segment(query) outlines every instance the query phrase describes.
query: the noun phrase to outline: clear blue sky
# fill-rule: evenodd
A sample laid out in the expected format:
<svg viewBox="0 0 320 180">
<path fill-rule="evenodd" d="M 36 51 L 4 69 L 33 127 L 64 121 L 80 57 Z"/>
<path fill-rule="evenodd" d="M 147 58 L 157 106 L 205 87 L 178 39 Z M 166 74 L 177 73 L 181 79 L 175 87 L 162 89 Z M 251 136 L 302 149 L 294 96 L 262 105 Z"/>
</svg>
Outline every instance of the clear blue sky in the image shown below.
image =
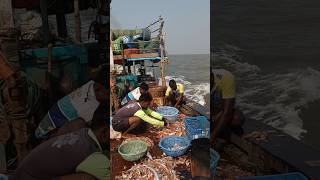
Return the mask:
<svg viewBox="0 0 320 180">
<path fill-rule="evenodd" d="M 145 27 L 150 23 L 158 19 L 159 14 L 165 19 L 166 47 L 168 54 L 209 54 L 210 50 L 210 0 L 112 0 L 111 7 L 111 28 L 124 28 L 124 29 Z"/>
</svg>

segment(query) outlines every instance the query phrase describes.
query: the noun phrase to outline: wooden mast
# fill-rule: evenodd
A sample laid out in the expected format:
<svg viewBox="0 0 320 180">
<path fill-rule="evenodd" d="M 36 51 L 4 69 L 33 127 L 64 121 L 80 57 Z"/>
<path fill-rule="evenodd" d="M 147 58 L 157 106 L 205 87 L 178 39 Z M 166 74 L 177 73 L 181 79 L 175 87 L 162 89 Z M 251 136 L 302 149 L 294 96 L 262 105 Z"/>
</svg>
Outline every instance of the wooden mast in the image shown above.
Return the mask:
<svg viewBox="0 0 320 180">
<path fill-rule="evenodd" d="M 76 37 L 76 39 L 75 37 L 77 43 L 80 43 L 81 41 L 81 22 L 79 8 L 79 0 L 74 0 L 74 9 L 75 21 Z"/>
<path fill-rule="evenodd" d="M 160 16 L 159 20 L 161 21 L 159 37 L 160 37 L 160 45 L 161 59 L 160 64 L 161 62 L 161 83 L 163 87 L 166 87 L 165 74 L 165 67 L 166 61 L 165 56 L 164 39 L 163 29 L 164 23 L 163 18 Z"/>
<path fill-rule="evenodd" d="M 42 21 L 43 37 L 43 42 L 46 46 L 48 44 L 49 40 L 49 28 L 48 11 L 48 1 L 46 0 L 40 0 L 40 4 L 41 14 Z"/>
</svg>

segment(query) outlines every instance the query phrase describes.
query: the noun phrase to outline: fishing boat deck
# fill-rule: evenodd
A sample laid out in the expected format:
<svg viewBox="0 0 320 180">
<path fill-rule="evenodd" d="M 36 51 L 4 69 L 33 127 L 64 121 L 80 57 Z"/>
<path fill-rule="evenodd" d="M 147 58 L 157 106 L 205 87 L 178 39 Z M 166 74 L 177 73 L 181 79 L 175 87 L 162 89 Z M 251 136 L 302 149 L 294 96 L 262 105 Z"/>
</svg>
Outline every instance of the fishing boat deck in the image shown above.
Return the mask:
<svg viewBox="0 0 320 180">
<path fill-rule="evenodd" d="M 278 130 L 259 121 L 252 119 L 248 119 L 244 125 L 245 134 L 241 137 L 235 134 L 231 134 L 231 142 L 236 146 L 240 148 L 245 153 L 246 153 L 250 161 L 257 165 L 264 174 L 285 173 L 297 171 L 301 172 L 310 178 L 320 179 L 320 151 L 313 148 L 290 136 Z M 240 164 L 244 163 L 238 162 Z"/>
<path fill-rule="evenodd" d="M 160 128 L 149 125 L 147 126 L 146 131 L 136 136 L 132 134 L 132 137 L 147 137 L 152 140 L 154 145 L 148 150 L 153 159 L 161 158 L 165 156 L 158 146 L 161 137 L 169 135 L 183 135 L 184 133 L 183 119 L 184 115 L 180 114 L 176 123 L 168 125 L 169 127 Z M 124 140 L 131 137 L 126 137 L 119 139 L 110 139 L 110 159 L 112 164 L 111 169 L 110 179 L 113 180 L 118 176 L 122 176 L 122 172 L 126 171 L 135 165 L 140 163 L 148 159 L 147 155 L 135 162 L 129 162 L 123 159 L 118 152 L 118 148 Z M 177 158 L 174 158 L 174 160 L 179 161 L 185 161 L 185 163 L 177 165 L 175 168 L 176 173 L 184 179 L 191 179 L 191 154 L 189 150 L 186 154 Z"/>
</svg>

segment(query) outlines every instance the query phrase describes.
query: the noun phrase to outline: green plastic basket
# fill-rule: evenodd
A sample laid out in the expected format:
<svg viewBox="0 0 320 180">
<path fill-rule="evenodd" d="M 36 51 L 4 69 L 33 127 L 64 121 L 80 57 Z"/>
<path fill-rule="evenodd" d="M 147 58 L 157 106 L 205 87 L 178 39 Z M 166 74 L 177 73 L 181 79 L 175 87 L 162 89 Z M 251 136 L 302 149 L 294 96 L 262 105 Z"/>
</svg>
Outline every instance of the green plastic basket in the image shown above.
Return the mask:
<svg viewBox="0 0 320 180">
<path fill-rule="evenodd" d="M 143 141 L 139 140 L 133 140 L 121 144 L 118 149 L 119 154 L 123 157 L 122 158 L 126 160 L 127 161 L 136 161 L 143 157 L 146 153 L 148 149 L 148 148 L 147 144 Z"/>
</svg>

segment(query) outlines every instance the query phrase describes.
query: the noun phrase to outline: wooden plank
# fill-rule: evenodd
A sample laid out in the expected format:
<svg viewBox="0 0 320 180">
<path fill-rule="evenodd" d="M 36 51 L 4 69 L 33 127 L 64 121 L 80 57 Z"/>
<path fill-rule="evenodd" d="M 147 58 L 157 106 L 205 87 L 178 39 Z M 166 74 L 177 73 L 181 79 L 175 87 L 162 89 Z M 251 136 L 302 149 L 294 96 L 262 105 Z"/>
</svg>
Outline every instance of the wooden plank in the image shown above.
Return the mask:
<svg viewBox="0 0 320 180">
<path fill-rule="evenodd" d="M 143 54 L 132 54 L 123 56 L 121 55 L 114 55 L 113 57 L 114 61 L 119 61 L 121 60 L 122 62 L 124 56 L 124 59 L 135 58 L 151 58 L 158 57 L 160 56 L 156 53 L 145 53 Z"/>
<path fill-rule="evenodd" d="M 130 54 L 125 56 L 125 59 L 134 58 L 150 58 L 159 57 L 159 54 L 157 53 L 144 53 L 142 54 Z"/>
<path fill-rule="evenodd" d="M 12 1 L 10 0 L 1 0 L 0 7 L 0 34 L 2 30 L 3 31 L 6 32 L 8 29 L 13 28 L 14 28 L 13 14 L 12 9 Z"/>
</svg>

